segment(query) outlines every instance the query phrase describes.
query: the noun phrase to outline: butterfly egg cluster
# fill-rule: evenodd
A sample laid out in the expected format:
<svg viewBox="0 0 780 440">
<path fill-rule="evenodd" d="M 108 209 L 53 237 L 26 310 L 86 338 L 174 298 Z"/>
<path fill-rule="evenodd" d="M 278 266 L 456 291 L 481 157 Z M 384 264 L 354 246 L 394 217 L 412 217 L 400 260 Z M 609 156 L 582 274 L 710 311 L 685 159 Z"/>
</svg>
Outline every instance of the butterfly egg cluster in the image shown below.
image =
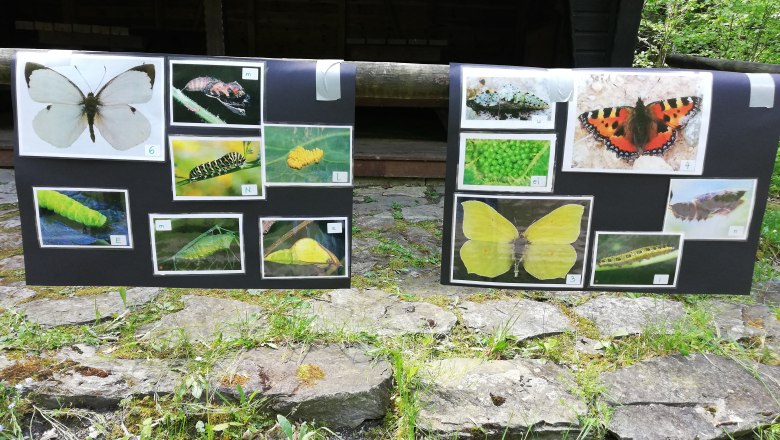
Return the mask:
<svg viewBox="0 0 780 440">
<path fill-rule="evenodd" d="M 288 154 L 287 163 L 290 168 L 299 170 L 306 166 L 318 163 L 321 161 L 324 156 L 323 150 L 319 148 L 315 148 L 311 150 L 307 150 L 301 146 L 297 146 Z"/>
<path fill-rule="evenodd" d="M 502 141 L 498 140 L 475 142 L 468 140 L 466 151 L 466 162 L 476 164 L 476 170 L 491 182 L 502 183 L 512 183 L 518 178 L 537 174 L 547 175 L 547 160 L 537 160 L 532 164 L 539 154 L 548 147 L 549 143 L 545 141 L 519 140 Z"/>
</svg>

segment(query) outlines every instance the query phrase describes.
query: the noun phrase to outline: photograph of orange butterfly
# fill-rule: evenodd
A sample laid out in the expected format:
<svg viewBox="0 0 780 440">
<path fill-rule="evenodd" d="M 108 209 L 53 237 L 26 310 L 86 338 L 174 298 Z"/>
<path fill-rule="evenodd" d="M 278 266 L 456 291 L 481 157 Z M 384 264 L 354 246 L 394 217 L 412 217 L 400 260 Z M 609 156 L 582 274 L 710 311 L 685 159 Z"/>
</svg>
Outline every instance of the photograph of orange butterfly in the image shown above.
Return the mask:
<svg viewBox="0 0 780 440">
<path fill-rule="evenodd" d="M 262 235 L 260 240 L 261 262 L 261 270 L 263 278 L 339 278 L 348 277 L 349 257 L 347 246 L 347 219 L 343 217 L 323 218 L 261 218 L 259 224 Z"/>
<path fill-rule="evenodd" d="M 588 242 L 593 197 L 538 197 L 475 195 L 455 194 L 455 204 L 451 266 L 451 281 L 456 283 L 516 287 L 557 287 L 562 286 L 583 287 L 583 268 Z"/>
<path fill-rule="evenodd" d="M 70 54 L 66 57 L 57 52 L 17 52 L 15 84 L 20 155 L 29 156 L 164 161 L 163 79 L 164 67 L 162 58 L 83 54 Z"/>
<path fill-rule="evenodd" d="M 563 162 L 563 171 L 698 175 L 702 175 L 711 104 L 712 74 L 705 72 L 659 72 L 655 73 L 615 72 L 575 72 L 573 101 L 569 105 L 567 131 Z"/>
</svg>

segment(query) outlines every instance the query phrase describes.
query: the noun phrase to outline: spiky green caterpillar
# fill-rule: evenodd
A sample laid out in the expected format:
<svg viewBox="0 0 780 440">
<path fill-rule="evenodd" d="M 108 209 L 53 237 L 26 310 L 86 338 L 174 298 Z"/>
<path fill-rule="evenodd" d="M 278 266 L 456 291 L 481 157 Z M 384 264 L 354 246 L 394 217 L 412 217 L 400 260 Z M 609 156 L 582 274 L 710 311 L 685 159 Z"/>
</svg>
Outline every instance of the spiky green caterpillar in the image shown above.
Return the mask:
<svg viewBox="0 0 780 440">
<path fill-rule="evenodd" d="M 38 190 L 37 193 L 38 206 L 49 210 L 63 217 L 88 227 L 101 227 L 105 225 L 107 221 L 107 217 L 101 213 L 86 206 L 71 198 L 56 191 L 50 190 Z"/>
<path fill-rule="evenodd" d="M 605 257 L 599 260 L 598 265 L 611 267 L 622 266 L 671 252 L 675 250 L 674 246 L 662 245 L 654 245 L 631 250 L 627 252 L 612 256 Z"/>
</svg>

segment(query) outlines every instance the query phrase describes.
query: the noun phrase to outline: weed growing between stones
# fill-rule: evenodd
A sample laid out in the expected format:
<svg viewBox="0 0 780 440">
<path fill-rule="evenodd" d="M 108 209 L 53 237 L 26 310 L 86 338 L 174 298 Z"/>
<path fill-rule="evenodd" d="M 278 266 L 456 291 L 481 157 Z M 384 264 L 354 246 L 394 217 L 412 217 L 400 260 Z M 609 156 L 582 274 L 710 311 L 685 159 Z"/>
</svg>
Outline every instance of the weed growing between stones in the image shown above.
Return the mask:
<svg viewBox="0 0 780 440">
<path fill-rule="evenodd" d="M 22 437 L 22 433 L 21 420 L 32 411 L 32 407 L 29 401 L 21 397 L 18 389 L 12 386 L 8 386 L 5 381 L 0 380 L 0 426 L 4 426 L 0 434 L 4 438 L 15 438 Z"/>
<path fill-rule="evenodd" d="M 100 341 L 100 337 L 91 326 L 64 327 L 46 328 L 26 320 L 19 312 L 12 309 L 0 314 L 0 350 L 20 350 L 33 353 L 40 353 L 45 350 L 51 350 L 77 343 L 84 343 L 96 346 Z"/>
</svg>

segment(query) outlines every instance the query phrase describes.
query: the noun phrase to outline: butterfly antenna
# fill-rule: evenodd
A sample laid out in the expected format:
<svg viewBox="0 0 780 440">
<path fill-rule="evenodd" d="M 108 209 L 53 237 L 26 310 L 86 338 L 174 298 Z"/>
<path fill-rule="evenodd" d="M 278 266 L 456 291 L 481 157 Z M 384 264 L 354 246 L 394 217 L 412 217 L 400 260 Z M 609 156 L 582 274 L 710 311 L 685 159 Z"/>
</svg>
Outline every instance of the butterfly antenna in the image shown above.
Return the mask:
<svg viewBox="0 0 780 440">
<path fill-rule="evenodd" d="M 100 86 L 102 85 L 103 81 L 105 78 L 107 71 L 107 69 L 105 65 L 104 67 L 104 71 L 103 76 L 102 76 L 97 89 L 100 90 Z"/>
<path fill-rule="evenodd" d="M 94 92 L 93 91 L 88 82 L 79 69 L 78 66 L 73 66 L 78 73 L 79 75 L 82 79 L 86 86 L 86 89 L 90 91 L 90 92 Z"/>
</svg>

